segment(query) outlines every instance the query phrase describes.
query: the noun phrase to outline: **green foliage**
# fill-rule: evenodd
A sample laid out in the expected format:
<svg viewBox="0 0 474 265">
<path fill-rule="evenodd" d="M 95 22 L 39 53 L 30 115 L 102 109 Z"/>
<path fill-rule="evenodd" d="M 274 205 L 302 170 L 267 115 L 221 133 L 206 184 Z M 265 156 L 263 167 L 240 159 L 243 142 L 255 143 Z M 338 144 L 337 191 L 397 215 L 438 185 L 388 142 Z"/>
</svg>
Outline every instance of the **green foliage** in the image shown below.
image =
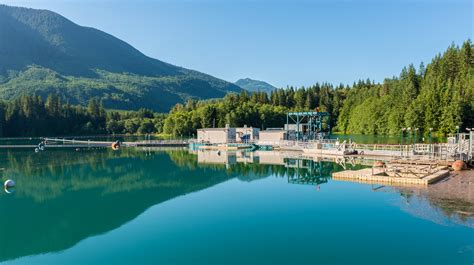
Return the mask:
<svg viewBox="0 0 474 265">
<path fill-rule="evenodd" d="M 431 127 L 436 132 L 446 134 L 455 132 L 456 125 L 462 127 L 474 127 L 474 114 L 473 47 L 471 41 L 466 41 L 461 48 L 451 45 L 443 55 L 438 55 L 426 67 L 421 63 L 418 72 L 412 64 L 404 68 L 399 77 L 387 79 L 381 84 L 377 84 L 368 79 L 359 81 L 350 87 L 344 87 L 342 84 L 336 87 L 327 83 L 297 89 L 293 87 L 273 90 L 269 95 L 264 92 L 230 94 L 221 100 L 193 102 L 183 105 L 179 104 L 174 107 L 165 121 L 164 129 L 166 133 L 177 135 L 190 135 L 195 133 L 196 129 L 206 127 L 241 126 L 246 125 L 260 128 L 281 127 L 286 121 L 286 112 L 290 110 L 297 111 L 313 110 L 317 107 L 322 111 L 331 112 L 332 126 L 341 132 L 361 134 L 398 134 L 401 128 L 408 127 L 417 128 L 426 133 Z"/>
<path fill-rule="evenodd" d="M 155 113 L 150 110 L 142 109 L 138 111 L 124 112 L 111 111 L 107 113 L 104 108 L 102 102 L 95 98 L 90 100 L 87 108 L 79 106 L 73 106 L 69 104 L 63 104 L 59 96 L 55 94 L 50 94 L 45 103 L 40 96 L 24 96 L 6 103 L 0 104 L 0 135 L 9 137 L 22 136 L 53 136 L 60 135 L 64 136 L 68 135 L 115 134 L 140 134 L 161 133 L 163 130 L 163 122 L 166 116 L 165 114 Z"/>
<path fill-rule="evenodd" d="M 369 134 L 398 134 L 403 127 L 417 127 L 425 133 L 430 128 L 442 134 L 454 133 L 457 127 L 474 127 L 474 66 L 473 46 L 470 40 L 463 43 L 462 47 L 451 45 L 442 55 L 438 55 L 427 65 L 421 65 L 417 71 L 413 65 L 404 68 L 398 77 L 388 78 L 381 84 L 376 84 L 369 79 L 356 82 L 350 87 L 325 83 L 299 88 L 291 87 L 276 89 L 263 82 L 247 79 L 237 81 L 239 85 L 255 92 L 248 92 L 232 84 L 205 74 L 175 66 L 147 57 L 126 43 L 112 36 L 91 28 L 81 27 L 50 11 L 17 8 L 0 5 L 0 34 L 5 41 L 0 41 L 0 98 L 5 101 L 0 103 L 0 136 L 39 136 L 50 135 L 163 133 L 188 136 L 196 133 L 196 129 L 204 127 L 242 126 L 246 125 L 260 128 L 281 127 L 286 121 L 286 112 L 291 111 L 306 111 L 318 109 L 331 113 L 331 125 L 341 132 Z M 106 112 L 104 108 L 139 111 L 112 111 Z M 168 115 L 157 113 L 153 111 L 170 111 Z"/>
<path fill-rule="evenodd" d="M 422 64 L 417 72 L 413 65 L 403 69 L 399 77 L 387 79 L 381 84 L 372 84 L 368 82 L 360 81 L 349 90 L 337 122 L 337 129 L 343 132 L 350 133 L 375 134 L 398 134 L 403 127 L 417 128 L 426 133 L 430 128 L 442 134 L 454 133 L 457 125 L 461 128 L 474 127 L 474 58 L 472 54 L 473 46 L 470 40 L 463 42 L 462 47 L 458 47 L 453 44 L 441 55 L 437 55 L 426 67 Z"/>
<path fill-rule="evenodd" d="M 270 98 L 275 99 L 274 101 L 269 99 L 268 95 L 264 92 L 256 92 L 249 95 L 245 91 L 239 94 L 229 94 L 222 99 L 209 101 L 201 101 L 196 104 L 186 104 L 186 106 L 179 104 L 174 107 L 166 119 L 164 125 L 164 132 L 175 135 L 190 135 L 195 134 L 198 128 L 213 127 L 222 127 L 228 124 L 233 127 L 240 127 L 246 125 L 264 129 L 274 127 L 281 127 L 286 121 L 286 113 L 291 109 L 299 108 L 309 110 L 305 105 L 305 101 L 301 104 L 297 106 L 293 97 L 297 96 L 293 89 L 280 89 L 271 93 Z M 293 104 L 280 104 L 276 99 L 282 98 L 284 102 L 293 102 Z M 309 93 L 306 91 L 313 91 L 312 88 L 302 88 L 303 93 Z"/>
<path fill-rule="evenodd" d="M 184 75 L 176 76 L 156 77 L 142 76 L 126 73 L 115 73 L 96 70 L 96 77 L 68 76 L 62 75 L 49 69 L 38 66 L 29 66 L 26 70 L 19 72 L 7 79 L 4 83 L 0 83 L 0 99 L 8 100 L 18 98 L 22 95 L 38 95 L 44 98 L 53 93 L 60 95 L 61 99 L 75 105 L 87 105 L 90 98 L 99 98 L 107 108 L 130 110 L 137 110 L 141 108 L 147 108 L 157 111 L 165 112 L 178 102 L 183 102 L 191 98 L 204 99 L 208 98 L 223 97 L 228 91 L 239 91 L 237 87 L 228 87 L 224 81 L 202 80 L 198 77 Z"/>
</svg>

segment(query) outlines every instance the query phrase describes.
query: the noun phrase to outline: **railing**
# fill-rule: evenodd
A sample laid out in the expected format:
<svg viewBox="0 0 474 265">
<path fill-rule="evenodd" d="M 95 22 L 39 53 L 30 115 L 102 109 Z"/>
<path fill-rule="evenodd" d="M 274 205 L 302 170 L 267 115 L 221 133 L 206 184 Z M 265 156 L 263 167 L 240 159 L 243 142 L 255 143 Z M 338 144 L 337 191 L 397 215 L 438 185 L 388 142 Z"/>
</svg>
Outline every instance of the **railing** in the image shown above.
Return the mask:
<svg viewBox="0 0 474 265">
<path fill-rule="evenodd" d="M 357 149 L 375 151 L 400 151 L 404 149 L 402 148 L 409 145 L 398 145 L 380 144 L 354 144 L 354 148 Z"/>
<path fill-rule="evenodd" d="M 121 143 L 125 146 L 141 146 L 146 145 L 155 146 L 164 145 L 162 146 L 169 145 L 183 145 L 188 144 L 188 140 L 141 140 L 143 141 L 127 142 L 126 142 Z M 45 138 L 45 140 L 51 144 L 51 142 L 59 142 L 65 144 L 63 145 L 74 144 L 92 145 L 99 146 L 97 145 L 104 146 L 108 146 L 115 142 L 109 141 L 97 141 L 68 139 L 54 138 Z"/>
<path fill-rule="evenodd" d="M 185 145 L 189 143 L 189 141 L 187 140 L 142 140 L 144 141 L 126 142 L 122 143 L 125 145 L 131 146 L 148 145 L 152 145 L 156 146 L 161 145 Z"/>
<path fill-rule="evenodd" d="M 77 144 L 96 145 L 109 145 L 113 143 L 114 142 L 104 141 L 100 141 L 80 140 L 70 139 L 52 138 L 45 138 L 44 140 L 47 142 L 59 142 L 65 144 Z"/>
</svg>

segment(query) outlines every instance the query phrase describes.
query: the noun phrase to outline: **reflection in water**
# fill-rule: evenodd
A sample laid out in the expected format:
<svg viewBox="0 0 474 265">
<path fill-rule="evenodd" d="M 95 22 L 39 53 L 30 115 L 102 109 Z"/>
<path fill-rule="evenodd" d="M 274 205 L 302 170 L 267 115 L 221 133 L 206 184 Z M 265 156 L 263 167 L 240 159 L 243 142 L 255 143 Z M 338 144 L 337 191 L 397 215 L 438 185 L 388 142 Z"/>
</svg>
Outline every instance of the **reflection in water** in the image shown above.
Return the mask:
<svg viewBox="0 0 474 265">
<path fill-rule="evenodd" d="M 48 155 L 31 154 L 23 151 L 8 152 L 2 179 L 9 177 L 17 181 L 17 192 L 13 194 L 1 193 L 0 198 L 0 212 L 8 214 L 8 218 L 0 218 L 0 227 L 4 227 L 0 241 L 0 261 L 38 253 L 62 250 L 70 247 L 82 239 L 114 229 L 133 219 L 149 207 L 156 204 L 184 194 L 206 188 L 229 179 L 233 176 L 222 171 L 205 168 L 196 168 L 192 170 L 178 166 L 171 159 L 184 155 L 184 151 L 172 151 L 168 153 L 158 153 L 152 157 L 146 157 L 139 153 L 130 150 L 112 153 L 108 150 L 77 152 L 50 150 Z"/>
<path fill-rule="evenodd" d="M 198 164 L 205 165 L 225 165 L 227 169 L 232 168 L 239 168 L 239 165 L 245 164 L 249 169 L 249 163 L 261 169 L 263 165 L 274 166 L 269 174 L 273 174 L 280 177 L 285 176 L 289 183 L 317 185 L 325 183 L 330 179 L 331 173 L 347 169 L 354 170 L 362 168 L 361 163 L 367 166 L 373 164 L 373 160 L 357 160 L 353 157 L 342 157 L 328 158 L 322 162 L 320 157 L 314 160 L 290 158 L 295 155 L 288 155 L 282 152 L 276 151 L 237 152 L 233 151 L 214 151 L 203 150 L 192 152 L 198 155 Z M 372 191 L 386 191 L 400 194 L 400 201 L 396 204 L 403 210 L 417 217 L 441 224 L 455 223 L 474 228 L 474 187 L 471 183 L 474 178 L 458 177 L 453 179 L 425 187 L 388 187 L 381 185 L 372 186 Z M 251 176 L 249 172 L 240 171 L 240 179 L 242 175 Z"/>
<path fill-rule="evenodd" d="M 25 151 L 0 151 L 0 164 L 2 180 L 9 178 L 14 179 L 18 185 L 14 194 L 0 193 L 0 212 L 8 213 L 7 217 L 0 218 L 0 227 L 9 227 L 3 230 L 0 239 L 0 261 L 8 260 L 24 256 L 63 250 L 71 247 L 83 239 L 113 230 L 131 221 L 152 206 L 185 194 L 205 189 L 234 178 L 248 182 L 272 176 L 279 178 L 287 178 L 289 183 L 319 185 L 330 181 L 331 172 L 343 170 L 341 165 L 331 162 L 289 158 L 279 152 L 218 152 L 210 151 L 194 153 L 183 150 L 148 151 L 143 153 L 140 149 L 124 149 L 118 152 L 113 152 L 107 149 L 76 151 L 66 150 L 51 150 L 37 154 Z M 415 190 L 408 188 L 373 188 L 377 192 L 386 191 L 399 193 L 406 203 L 398 206 L 414 215 L 440 223 L 447 218 L 472 227 L 472 218 L 465 216 L 459 217 L 459 212 L 473 212 L 472 201 L 456 198 L 456 203 L 447 208 L 443 197 L 427 190 Z M 360 168 L 361 165 L 343 164 L 348 168 Z"/>
<path fill-rule="evenodd" d="M 458 207 L 449 205 L 451 199 L 445 198 L 438 200 L 433 200 L 432 197 L 426 194 L 415 193 L 411 193 L 411 196 L 404 197 L 404 200 L 401 200 L 399 207 L 417 217 L 431 221 L 438 224 L 446 225 L 450 225 L 454 223 L 474 228 L 474 219 L 468 217 L 465 213 L 468 213 L 467 210 L 472 211 L 473 202 L 459 201 Z"/>
<path fill-rule="evenodd" d="M 405 188 L 399 188 L 395 191 L 400 193 L 404 199 L 404 203 L 399 206 L 406 211 L 411 213 L 416 216 L 440 224 L 448 225 L 454 223 L 474 228 L 474 181 L 474 174 L 468 174 L 464 172 L 463 176 L 455 175 L 446 180 L 431 186 L 427 189 Z"/>
<path fill-rule="evenodd" d="M 14 193 L 15 192 L 15 188 L 11 188 L 5 187 L 4 189 L 5 193 L 10 194 Z"/>
<path fill-rule="evenodd" d="M 250 177 L 251 173 L 258 172 L 265 177 L 271 174 L 276 176 L 288 178 L 289 183 L 318 185 L 317 184 L 326 183 L 331 176 L 331 173 L 345 169 L 360 169 L 361 165 L 356 165 L 354 158 L 342 157 L 331 158 L 324 160 L 314 160 L 297 158 L 296 154 L 287 154 L 283 152 L 275 151 L 257 151 L 253 152 L 237 151 L 218 151 L 200 150 L 191 152 L 197 155 L 198 164 L 203 166 L 208 165 L 220 166 L 232 171 L 239 173 L 239 178 L 246 178 Z M 244 169 L 250 169 L 254 172 L 250 172 Z M 374 163 L 371 160 L 370 164 Z"/>
</svg>

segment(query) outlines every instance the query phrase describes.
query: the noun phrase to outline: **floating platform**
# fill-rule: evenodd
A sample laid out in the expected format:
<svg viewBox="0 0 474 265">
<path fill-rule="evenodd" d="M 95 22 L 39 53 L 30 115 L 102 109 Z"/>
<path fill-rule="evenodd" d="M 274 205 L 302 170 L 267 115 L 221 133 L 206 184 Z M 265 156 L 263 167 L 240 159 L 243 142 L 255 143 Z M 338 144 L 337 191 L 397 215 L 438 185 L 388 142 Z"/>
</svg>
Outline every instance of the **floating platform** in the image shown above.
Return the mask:
<svg viewBox="0 0 474 265">
<path fill-rule="evenodd" d="M 338 172 L 332 174 L 332 178 L 335 180 L 342 180 L 359 182 L 372 184 L 376 183 L 391 184 L 403 184 L 424 185 L 428 185 L 432 183 L 436 182 L 449 176 L 449 170 L 444 167 L 444 169 L 439 168 L 435 171 L 429 174 L 419 177 L 406 175 L 398 176 L 390 176 L 385 174 L 385 172 L 374 173 L 375 169 L 369 168 L 358 170 L 349 170 Z"/>
</svg>

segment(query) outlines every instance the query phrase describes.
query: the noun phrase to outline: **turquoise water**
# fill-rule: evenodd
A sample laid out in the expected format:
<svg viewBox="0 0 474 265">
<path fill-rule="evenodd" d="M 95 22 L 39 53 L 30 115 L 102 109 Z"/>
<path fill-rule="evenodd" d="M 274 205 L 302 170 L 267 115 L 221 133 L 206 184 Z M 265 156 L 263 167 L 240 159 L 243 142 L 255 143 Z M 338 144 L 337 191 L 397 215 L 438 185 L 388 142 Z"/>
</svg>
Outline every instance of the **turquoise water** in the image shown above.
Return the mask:
<svg viewBox="0 0 474 265">
<path fill-rule="evenodd" d="M 264 157 L 251 154 L 244 157 L 225 154 L 214 159 L 203 158 L 184 150 L 150 151 L 126 149 L 116 152 L 106 149 L 74 151 L 49 149 L 36 155 L 30 150 L 0 151 L 0 172 L 2 179 L 13 178 L 18 184 L 13 194 L 0 193 L 0 204 L 2 235 L 0 239 L 0 263 L 5 264 L 453 264 L 471 264 L 474 260 L 474 220 L 454 214 L 439 198 L 434 200 L 418 190 L 403 189 L 336 181 L 330 178 L 331 173 L 344 169 L 336 163 L 273 159 L 273 165 L 264 164 Z M 460 201 L 455 203 L 463 210 L 472 209 L 473 201 Z"/>
</svg>

